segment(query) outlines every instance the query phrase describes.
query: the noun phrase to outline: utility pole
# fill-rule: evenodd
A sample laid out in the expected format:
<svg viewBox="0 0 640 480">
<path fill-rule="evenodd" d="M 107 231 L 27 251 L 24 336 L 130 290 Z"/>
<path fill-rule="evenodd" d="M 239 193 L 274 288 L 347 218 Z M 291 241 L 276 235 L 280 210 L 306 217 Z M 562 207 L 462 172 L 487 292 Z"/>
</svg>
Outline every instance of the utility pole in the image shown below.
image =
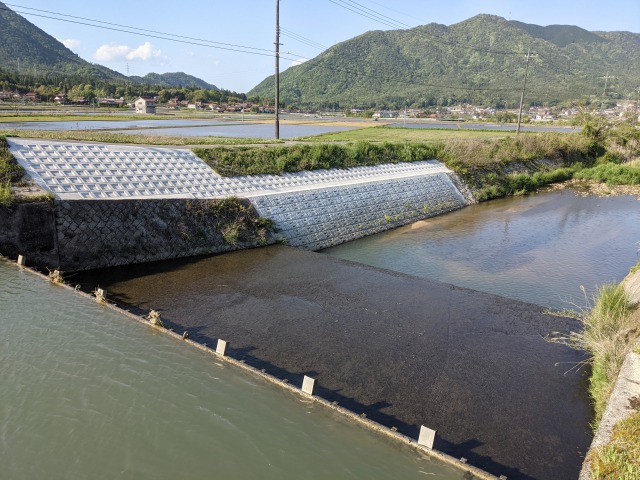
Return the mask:
<svg viewBox="0 0 640 480">
<path fill-rule="evenodd" d="M 276 0 L 276 27 L 275 50 L 275 139 L 280 139 L 279 126 L 279 105 L 280 101 L 279 88 L 279 48 L 280 44 L 279 40 L 280 36 L 279 17 L 279 0 Z"/>
<path fill-rule="evenodd" d="M 608 83 L 608 80 L 611 79 L 615 78 L 614 76 L 610 76 L 608 71 L 607 74 L 603 77 L 599 77 L 605 79 L 605 83 L 602 98 L 601 109 L 604 110 L 604 104 L 606 91 Z"/>
<path fill-rule="evenodd" d="M 532 55 L 528 49 L 526 57 L 526 63 L 524 81 L 519 108 L 518 119 L 517 124 L 516 135 L 519 135 L 521 126 L 521 120 L 524 101 L 526 87 L 528 72 L 529 59 L 537 55 Z"/>
</svg>

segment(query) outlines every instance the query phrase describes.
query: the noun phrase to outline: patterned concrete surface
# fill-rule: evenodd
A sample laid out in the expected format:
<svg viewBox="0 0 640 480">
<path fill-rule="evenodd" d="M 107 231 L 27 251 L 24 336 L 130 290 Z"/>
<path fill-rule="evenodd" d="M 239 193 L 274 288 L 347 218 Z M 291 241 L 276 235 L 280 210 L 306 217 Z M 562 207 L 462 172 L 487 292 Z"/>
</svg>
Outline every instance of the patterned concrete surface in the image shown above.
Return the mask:
<svg viewBox="0 0 640 480">
<path fill-rule="evenodd" d="M 10 149 L 14 156 L 39 186 L 53 193 L 61 200 L 149 198 L 218 198 L 230 196 L 252 197 L 256 196 L 381 181 L 448 172 L 444 165 L 436 161 L 428 161 L 371 167 L 361 167 L 344 170 L 329 170 L 285 174 L 280 176 L 262 175 L 247 177 L 223 178 L 213 171 L 189 150 L 133 146 L 114 144 L 97 144 L 21 139 L 10 139 Z"/>
</svg>

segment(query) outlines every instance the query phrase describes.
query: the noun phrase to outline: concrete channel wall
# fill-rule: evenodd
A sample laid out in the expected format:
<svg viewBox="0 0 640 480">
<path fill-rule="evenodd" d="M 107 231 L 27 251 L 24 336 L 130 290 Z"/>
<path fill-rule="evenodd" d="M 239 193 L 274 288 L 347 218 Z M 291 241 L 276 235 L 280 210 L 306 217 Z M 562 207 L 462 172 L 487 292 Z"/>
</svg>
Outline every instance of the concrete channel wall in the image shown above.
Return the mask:
<svg viewBox="0 0 640 480">
<path fill-rule="evenodd" d="M 1 217 L 11 231 L 27 231 L 38 224 L 45 226 L 49 256 L 41 259 L 31 243 L 19 240 L 24 234 L 13 235 L 10 241 L 0 238 L 0 252 L 14 258 L 20 253 L 40 267 L 75 271 L 224 252 L 240 248 L 248 248 L 280 239 L 290 245 L 310 250 L 318 250 L 464 207 L 473 200 L 457 177 L 439 161 L 431 160 L 357 168 L 228 178 L 219 176 L 189 150 L 20 139 L 10 139 L 11 152 L 39 187 L 54 194 L 55 200 L 47 218 L 30 221 L 25 216 L 29 206 Z M 273 221 L 277 230 L 272 238 L 244 241 L 231 245 L 222 238 L 219 218 L 197 215 L 204 209 L 192 207 L 196 203 L 230 197 L 241 198 L 250 203 L 258 214 Z"/>
<path fill-rule="evenodd" d="M 253 203 L 260 214 L 274 221 L 279 230 L 278 234 L 290 245 L 310 250 L 318 250 L 360 238 L 466 206 L 466 201 L 446 174 L 440 173 L 420 177 L 335 187 L 316 190 L 252 197 Z"/>
</svg>

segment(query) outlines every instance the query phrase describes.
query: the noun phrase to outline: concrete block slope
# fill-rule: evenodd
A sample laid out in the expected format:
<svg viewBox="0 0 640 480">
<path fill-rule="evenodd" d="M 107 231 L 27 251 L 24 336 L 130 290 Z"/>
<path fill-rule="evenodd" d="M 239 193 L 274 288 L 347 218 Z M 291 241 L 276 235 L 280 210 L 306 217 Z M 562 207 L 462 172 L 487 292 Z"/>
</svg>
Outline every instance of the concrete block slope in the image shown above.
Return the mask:
<svg viewBox="0 0 640 480">
<path fill-rule="evenodd" d="M 299 191 L 251 197 L 253 204 L 260 215 L 272 219 L 279 230 L 278 234 L 290 245 L 308 250 L 319 250 L 394 228 L 463 207 L 467 202 L 445 173 L 437 173 L 406 178 L 390 179 L 374 182 L 337 186 L 314 190 Z"/>
<path fill-rule="evenodd" d="M 23 139 L 11 138 L 9 142 L 12 154 L 39 186 L 55 195 L 58 248 L 74 259 L 74 268 L 83 269 L 89 265 L 93 268 L 149 260 L 149 255 L 140 252 L 154 251 L 153 259 L 171 258 L 202 250 L 200 245 L 174 245 L 167 233 L 184 227 L 180 222 L 181 215 L 167 216 L 157 202 L 173 200 L 184 202 L 235 197 L 248 199 L 259 214 L 274 221 L 279 230 L 277 234 L 290 245 L 309 250 L 319 250 L 460 208 L 473 201 L 455 174 L 438 161 L 431 160 L 344 169 L 321 170 L 269 175 L 222 177 L 187 149 Z M 96 250 L 89 260 L 86 245 L 100 245 L 102 250 L 120 252 L 123 242 L 138 254 L 124 258 L 117 254 L 106 259 Z M 171 207 L 181 212 L 187 207 L 171 203 Z M 159 248 L 158 234 L 167 243 Z"/>
</svg>

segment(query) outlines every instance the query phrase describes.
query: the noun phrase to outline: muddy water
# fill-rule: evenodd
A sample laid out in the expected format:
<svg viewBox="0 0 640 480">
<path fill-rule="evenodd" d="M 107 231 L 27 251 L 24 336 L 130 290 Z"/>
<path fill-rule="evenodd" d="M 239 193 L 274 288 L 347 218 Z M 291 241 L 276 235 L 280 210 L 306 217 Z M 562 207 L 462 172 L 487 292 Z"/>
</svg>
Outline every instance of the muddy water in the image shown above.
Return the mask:
<svg viewBox="0 0 640 480">
<path fill-rule="evenodd" d="M 420 479 L 431 476 L 448 480 L 462 480 L 463 473 L 355 425 L 328 411 L 237 369 L 226 366 L 207 355 L 80 296 L 0 260 L 0 478 L 4 480 L 62 479 L 66 480 L 103 479 L 159 480 L 224 478 L 235 479 Z"/>
<path fill-rule="evenodd" d="M 67 279 L 90 291 L 98 285 L 108 290 L 111 300 L 125 304 L 138 313 L 159 310 L 166 324 L 180 332 L 187 330 L 195 340 L 212 345 L 218 337 L 231 342 L 231 355 L 293 382 L 300 382 L 303 373 L 318 378 L 320 395 L 416 438 L 421 423 L 438 430 L 440 436 L 436 447 L 496 474 L 504 474 L 513 479 L 575 479 L 590 439 L 588 423 L 591 413 L 584 391 L 584 371 L 573 368 L 584 355 L 543 339 L 548 333 L 579 328 L 574 321 L 545 314 L 539 306 L 336 259 L 329 256 L 278 246 L 210 257 L 89 272 Z"/>
</svg>

